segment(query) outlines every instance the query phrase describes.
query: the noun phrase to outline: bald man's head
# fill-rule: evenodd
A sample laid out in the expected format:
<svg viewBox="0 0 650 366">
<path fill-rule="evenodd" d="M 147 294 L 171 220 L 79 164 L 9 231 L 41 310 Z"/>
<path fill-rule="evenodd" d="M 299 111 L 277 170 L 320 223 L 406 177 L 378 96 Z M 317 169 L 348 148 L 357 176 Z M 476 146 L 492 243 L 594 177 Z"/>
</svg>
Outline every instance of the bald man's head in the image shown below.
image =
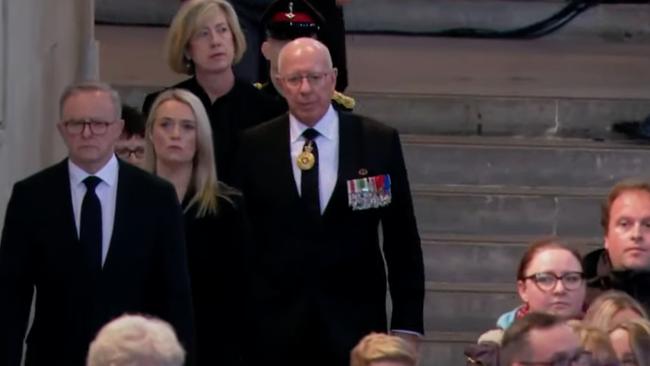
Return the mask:
<svg viewBox="0 0 650 366">
<path fill-rule="evenodd" d="M 332 60 L 328 49 L 320 42 L 311 38 L 299 38 L 286 44 L 280 52 L 278 68 L 279 72 L 276 81 L 287 101 L 290 113 L 296 117 L 298 121 L 310 127 L 314 126 L 325 114 L 330 107 L 336 83 L 337 70 L 332 67 Z"/>
<path fill-rule="evenodd" d="M 324 44 L 317 40 L 312 38 L 302 37 L 304 38 L 298 38 L 286 44 L 280 51 L 278 58 L 278 69 L 281 75 L 282 73 L 282 67 L 283 59 L 290 57 L 297 57 L 304 53 L 310 53 L 317 57 L 321 58 L 327 67 L 331 69 L 333 66 L 331 55 L 328 48 Z"/>
</svg>

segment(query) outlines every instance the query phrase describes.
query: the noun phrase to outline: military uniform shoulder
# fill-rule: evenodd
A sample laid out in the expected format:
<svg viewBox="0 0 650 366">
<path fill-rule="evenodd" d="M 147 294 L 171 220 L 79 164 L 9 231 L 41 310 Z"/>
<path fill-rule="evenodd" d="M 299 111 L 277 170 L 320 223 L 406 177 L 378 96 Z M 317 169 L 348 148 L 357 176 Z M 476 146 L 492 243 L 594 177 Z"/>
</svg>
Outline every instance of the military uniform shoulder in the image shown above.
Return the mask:
<svg viewBox="0 0 650 366">
<path fill-rule="evenodd" d="M 356 103 L 355 99 L 340 92 L 336 91 L 335 91 L 333 96 L 332 97 L 333 102 L 338 105 L 344 110 L 352 111 L 355 107 Z"/>
<path fill-rule="evenodd" d="M 257 82 L 253 83 L 253 85 L 256 89 L 261 90 L 265 88 L 268 83 L 269 82 L 264 83 L 260 82 Z"/>
</svg>

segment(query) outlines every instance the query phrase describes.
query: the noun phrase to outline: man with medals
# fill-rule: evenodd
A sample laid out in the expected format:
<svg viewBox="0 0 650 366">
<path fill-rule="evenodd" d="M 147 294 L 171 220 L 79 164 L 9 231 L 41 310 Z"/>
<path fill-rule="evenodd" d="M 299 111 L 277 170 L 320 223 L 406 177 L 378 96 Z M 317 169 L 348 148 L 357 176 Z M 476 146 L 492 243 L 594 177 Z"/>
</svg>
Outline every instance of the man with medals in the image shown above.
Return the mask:
<svg viewBox="0 0 650 366">
<path fill-rule="evenodd" d="M 325 20 L 317 10 L 307 0 L 278 0 L 271 3 L 262 16 L 262 21 L 266 34 L 266 40 L 262 43 L 261 50 L 263 56 L 270 64 L 270 81 L 255 83 L 256 87 L 266 94 L 284 103 L 284 98 L 281 94 L 274 76 L 278 73 L 277 61 L 279 53 L 282 47 L 292 40 L 301 37 L 318 38 L 325 24 Z M 355 99 L 336 90 L 331 99 L 333 105 L 337 110 L 352 111 L 355 105 Z"/>
<path fill-rule="evenodd" d="M 254 343 L 251 365 L 302 365 L 307 358 L 315 366 L 348 366 L 350 352 L 356 343 L 370 332 L 389 332 L 417 345 L 423 333 L 424 267 L 407 174 L 397 131 L 367 118 L 336 110 L 331 103 L 337 71 L 332 65 L 328 49 L 313 38 L 299 38 L 287 44 L 279 54 L 276 83 L 287 100 L 289 113 L 244 132 L 238 162 L 238 185 L 245 197 L 252 230 L 251 264 L 252 288 L 252 339 Z M 389 286 L 392 305 L 391 323 L 387 322 L 386 295 Z M 381 244 L 378 232 L 381 225 L 383 239 Z"/>
</svg>

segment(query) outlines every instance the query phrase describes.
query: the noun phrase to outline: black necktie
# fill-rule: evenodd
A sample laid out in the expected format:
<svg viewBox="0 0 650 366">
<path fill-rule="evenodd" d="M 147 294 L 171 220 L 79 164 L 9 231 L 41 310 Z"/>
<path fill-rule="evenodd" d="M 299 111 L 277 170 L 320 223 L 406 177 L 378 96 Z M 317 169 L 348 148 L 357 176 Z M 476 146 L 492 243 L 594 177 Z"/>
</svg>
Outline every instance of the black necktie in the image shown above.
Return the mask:
<svg viewBox="0 0 650 366">
<path fill-rule="evenodd" d="M 318 151 L 315 139 L 319 134 L 315 129 L 309 128 L 303 132 L 303 136 L 306 140 L 303 148 L 303 152 L 307 146 L 311 146 L 314 157 L 314 164 L 312 168 L 306 170 L 302 170 L 301 181 L 301 198 L 305 204 L 309 212 L 312 217 L 320 217 L 321 213 L 320 209 L 319 188 L 319 174 Z"/>
<path fill-rule="evenodd" d="M 102 180 L 95 176 L 88 176 L 83 182 L 86 186 L 87 190 L 83 199 L 81 208 L 80 231 L 80 239 L 87 262 L 92 273 L 97 273 L 101 271 L 102 261 L 102 225 L 101 204 L 98 197 L 95 192 L 95 188 Z"/>
</svg>

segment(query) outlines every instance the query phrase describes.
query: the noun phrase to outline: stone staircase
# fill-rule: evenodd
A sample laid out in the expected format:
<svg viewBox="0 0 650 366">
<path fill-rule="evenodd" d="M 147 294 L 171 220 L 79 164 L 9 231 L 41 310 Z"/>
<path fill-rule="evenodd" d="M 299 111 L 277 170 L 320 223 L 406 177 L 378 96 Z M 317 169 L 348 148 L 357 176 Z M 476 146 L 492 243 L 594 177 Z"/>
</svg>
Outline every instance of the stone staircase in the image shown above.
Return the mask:
<svg viewBox="0 0 650 366">
<path fill-rule="evenodd" d="M 650 113 L 650 88 L 636 82 L 650 77 L 650 72 L 635 68 L 650 61 L 650 44 L 639 44 L 579 43 L 573 40 L 515 42 L 459 40 L 409 39 L 399 44 L 412 43 L 400 58 L 381 53 L 381 44 L 391 45 L 399 41 L 391 37 L 377 37 L 368 40 L 373 62 L 360 69 L 364 76 L 351 72 L 360 112 L 391 124 L 403 132 L 402 138 L 425 255 L 427 290 L 425 307 L 426 341 L 423 354 L 425 365 L 463 365 L 462 349 L 483 331 L 492 328 L 497 316 L 518 304 L 514 281 L 517 263 L 528 242 L 544 236 L 557 235 L 577 245 L 584 251 L 601 245 L 600 202 L 614 182 L 626 177 L 649 176 L 650 151 L 644 142 L 624 140 L 610 131 L 611 122 L 622 120 L 638 120 Z M 367 39 L 355 35 L 352 43 L 362 46 Z M 372 74 L 388 75 L 384 78 L 370 78 Z"/>
<path fill-rule="evenodd" d="M 614 182 L 630 176 L 650 177 L 650 146 L 646 142 L 625 140 L 610 131 L 610 123 L 621 120 L 639 120 L 650 113 L 650 43 L 647 38 L 627 40 L 590 37 L 584 21 L 573 36 L 529 41 L 501 41 L 358 35 L 348 35 L 349 93 L 357 99 L 357 112 L 378 119 L 400 130 L 414 198 L 426 267 L 425 338 L 422 349 L 423 365 L 464 365 L 463 348 L 476 340 L 480 333 L 494 326 L 497 316 L 518 304 L 514 278 L 518 260 L 530 241 L 548 235 L 558 235 L 585 250 L 601 246 L 600 201 Z M 97 26 L 103 79 L 116 83 L 126 101 L 139 107 L 144 93 L 180 79 L 166 71 L 159 56 L 165 30 L 161 28 L 133 28 L 122 26 Z M 638 5 L 637 15 L 650 14 L 647 6 Z M 624 19 L 629 20 L 631 9 L 626 5 Z M 608 18 L 606 24 L 616 24 L 615 19 Z M 127 68 L 121 60 L 130 60 Z"/>
</svg>

